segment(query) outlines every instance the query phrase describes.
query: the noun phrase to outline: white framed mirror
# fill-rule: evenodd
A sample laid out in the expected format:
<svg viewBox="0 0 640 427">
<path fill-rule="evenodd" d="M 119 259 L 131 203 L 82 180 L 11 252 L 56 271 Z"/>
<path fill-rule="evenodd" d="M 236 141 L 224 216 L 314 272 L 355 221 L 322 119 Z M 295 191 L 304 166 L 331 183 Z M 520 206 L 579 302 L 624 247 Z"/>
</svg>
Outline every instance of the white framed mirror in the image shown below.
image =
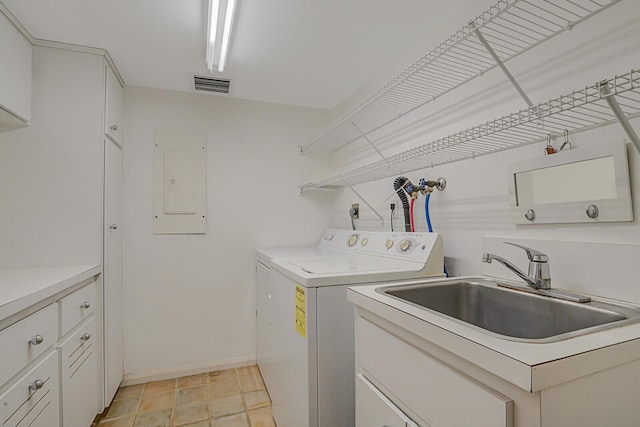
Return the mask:
<svg viewBox="0 0 640 427">
<path fill-rule="evenodd" d="M 508 172 L 511 219 L 514 224 L 536 224 L 633 221 L 633 216 L 626 146 L 624 142 L 620 142 L 591 147 L 581 147 L 509 165 Z"/>
</svg>

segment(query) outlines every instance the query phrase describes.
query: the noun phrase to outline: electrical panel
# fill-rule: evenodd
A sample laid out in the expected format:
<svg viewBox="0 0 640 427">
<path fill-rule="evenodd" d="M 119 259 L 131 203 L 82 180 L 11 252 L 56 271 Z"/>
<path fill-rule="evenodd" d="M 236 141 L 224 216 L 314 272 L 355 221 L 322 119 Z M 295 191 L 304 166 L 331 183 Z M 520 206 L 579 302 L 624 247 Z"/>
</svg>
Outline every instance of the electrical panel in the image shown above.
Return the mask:
<svg viewBox="0 0 640 427">
<path fill-rule="evenodd" d="M 205 132 L 156 129 L 154 133 L 154 234 L 206 234 L 206 136 Z"/>
</svg>

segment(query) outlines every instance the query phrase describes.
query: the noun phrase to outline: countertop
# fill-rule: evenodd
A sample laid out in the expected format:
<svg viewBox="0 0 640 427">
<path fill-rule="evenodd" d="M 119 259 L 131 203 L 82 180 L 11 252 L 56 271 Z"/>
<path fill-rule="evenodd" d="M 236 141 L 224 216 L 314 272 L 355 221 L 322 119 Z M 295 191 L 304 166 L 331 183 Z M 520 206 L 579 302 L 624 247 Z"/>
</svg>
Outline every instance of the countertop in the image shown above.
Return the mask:
<svg viewBox="0 0 640 427">
<path fill-rule="evenodd" d="M 98 265 L 84 265 L 82 266 L 48 267 L 44 268 L 0 269 L 0 320 L 7 318 L 27 308 L 59 293 L 74 285 L 92 277 L 102 272 L 102 267 Z"/>
<path fill-rule="evenodd" d="M 451 320 L 443 316 L 376 292 L 376 288 L 386 285 L 376 285 L 349 288 L 348 299 L 357 306 L 394 324 L 514 384 L 527 391 L 536 391 L 618 365 L 640 359 L 640 323 L 626 325 L 559 341 L 544 343 L 528 343 L 507 340 L 488 335 Z"/>
</svg>

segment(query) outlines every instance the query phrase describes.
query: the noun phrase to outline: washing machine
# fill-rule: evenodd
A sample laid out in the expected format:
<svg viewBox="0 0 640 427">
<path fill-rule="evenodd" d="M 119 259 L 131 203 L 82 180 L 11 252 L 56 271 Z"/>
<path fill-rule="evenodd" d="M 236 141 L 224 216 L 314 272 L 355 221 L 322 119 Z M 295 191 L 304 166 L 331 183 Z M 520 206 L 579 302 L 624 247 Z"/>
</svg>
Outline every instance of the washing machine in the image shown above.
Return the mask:
<svg viewBox="0 0 640 427">
<path fill-rule="evenodd" d="M 256 290 L 257 342 L 257 361 L 272 402 L 273 415 L 278 427 L 351 427 L 355 425 L 354 309 L 345 296 L 348 287 L 375 283 L 443 276 L 443 250 L 441 237 L 435 233 L 375 232 L 344 230 L 327 230 L 317 245 L 312 247 L 263 249 L 258 251 Z"/>
</svg>

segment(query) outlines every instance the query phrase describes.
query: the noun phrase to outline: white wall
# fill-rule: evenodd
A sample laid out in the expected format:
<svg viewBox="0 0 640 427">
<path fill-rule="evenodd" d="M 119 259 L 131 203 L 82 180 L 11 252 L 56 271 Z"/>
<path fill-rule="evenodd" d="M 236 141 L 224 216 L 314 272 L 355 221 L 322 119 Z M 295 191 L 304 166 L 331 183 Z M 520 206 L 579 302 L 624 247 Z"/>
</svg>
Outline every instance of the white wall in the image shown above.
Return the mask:
<svg viewBox="0 0 640 427">
<path fill-rule="evenodd" d="M 507 187 L 507 163 L 542 156 L 545 142 L 487 156 L 407 173 L 414 183 L 422 177 L 433 179 L 443 175 L 449 184 L 444 192 L 435 192 L 431 200 L 432 221 L 435 229 L 443 235 L 449 272 L 456 275 L 484 273 L 515 278 L 498 263 L 482 264 L 483 237 L 488 236 L 546 241 L 556 240 L 607 243 L 598 249 L 605 255 L 615 245 L 640 245 L 640 224 L 637 219 L 629 223 L 516 226 L 510 223 Z M 551 41 L 509 62 L 509 67 L 534 102 L 544 101 L 585 85 L 639 68 L 637 42 L 640 38 L 640 2 L 626 1 L 619 4 Z M 498 69 L 493 71 L 430 105 L 421 112 L 423 119 L 408 127 L 393 142 L 385 141 L 380 146 L 385 154 L 392 154 L 527 107 Z M 592 292 L 640 301 L 640 294 L 635 291 L 637 272 L 636 263 L 621 261 L 615 264 L 598 262 L 598 257 L 563 256 L 559 250 L 550 264 L 555 286 Z M 378 182 L 363 184 L 356 188 L 384 215 L 388 227 L 389 203 L 395 202 L 398 208 L 396 224 L 402 226 L 402 209 L 398 198 L 393 195 L 392 178 Z M 621 142 L 626 136 L 617 123 L 610 126 L 570 136 L 575 147 Z M 349 227 L 348 207 L 359 199 L 348 190 L 336 191 L 333 226 Z M 628 149 L 635 217 L 640 217 L 640 154 L 630 145 Z M 360 203 L 361 217 L 357 225 L 365 229 L 378 229 L 381 225 L 372 212 Z M 418 230 L 426 230 L 423 206 L 424 198 L 419 198 L 416 211 Z M 526 269 L 525 255 L 503 248 L 503 253 Z M 599 283 L 580 283 L 573 280 L 572 270 L 581 270 L 580 277 L 588 281 L 590 270 Z M 361 150 L 354 150 L 352 157 L 357 162 L 371 161 L 373 157 L 363 158 Z M 602 269 L 609 270 L 611 280 L 604 284 L 600 279 Z M 634 128 L 640 134 L 640 119 L 633 119 Z M 541 242 L 542 248 L 553 246 Z M 637 246 L 628 250 L 637 253 Z M 560 265 L 570 259 L 570 265 Z"/>
<path fill-rule="evenodd" d="M 0 134 L 0 268 L 15 268 L 19 267 L 102 264 L 102 177 L 104 78 L 104 60 L 102 56 L 42 47 L 34 47 L 31 126 Z"/>
<path fill-rule="evenodd" d="M 329 112 L 232 99 L 219 96 L 182 93 L 135 87 L 125 87 L 125 191 L 124 210 L 125 378 L 129 379 L 245 362 L 255 360 L 255 304 L 254 300 L 255 252 L 256 247 L 314 244 L 328 223 L 306 198 L 299 196 L 298 186 L 319 165 L 298 153 L 297 147 L 325 124 Z M 207 233 L 203 235 L 153 235 L 153 130 L 162 128 L 204 131 L 207 135 Z"/>
</svg>

